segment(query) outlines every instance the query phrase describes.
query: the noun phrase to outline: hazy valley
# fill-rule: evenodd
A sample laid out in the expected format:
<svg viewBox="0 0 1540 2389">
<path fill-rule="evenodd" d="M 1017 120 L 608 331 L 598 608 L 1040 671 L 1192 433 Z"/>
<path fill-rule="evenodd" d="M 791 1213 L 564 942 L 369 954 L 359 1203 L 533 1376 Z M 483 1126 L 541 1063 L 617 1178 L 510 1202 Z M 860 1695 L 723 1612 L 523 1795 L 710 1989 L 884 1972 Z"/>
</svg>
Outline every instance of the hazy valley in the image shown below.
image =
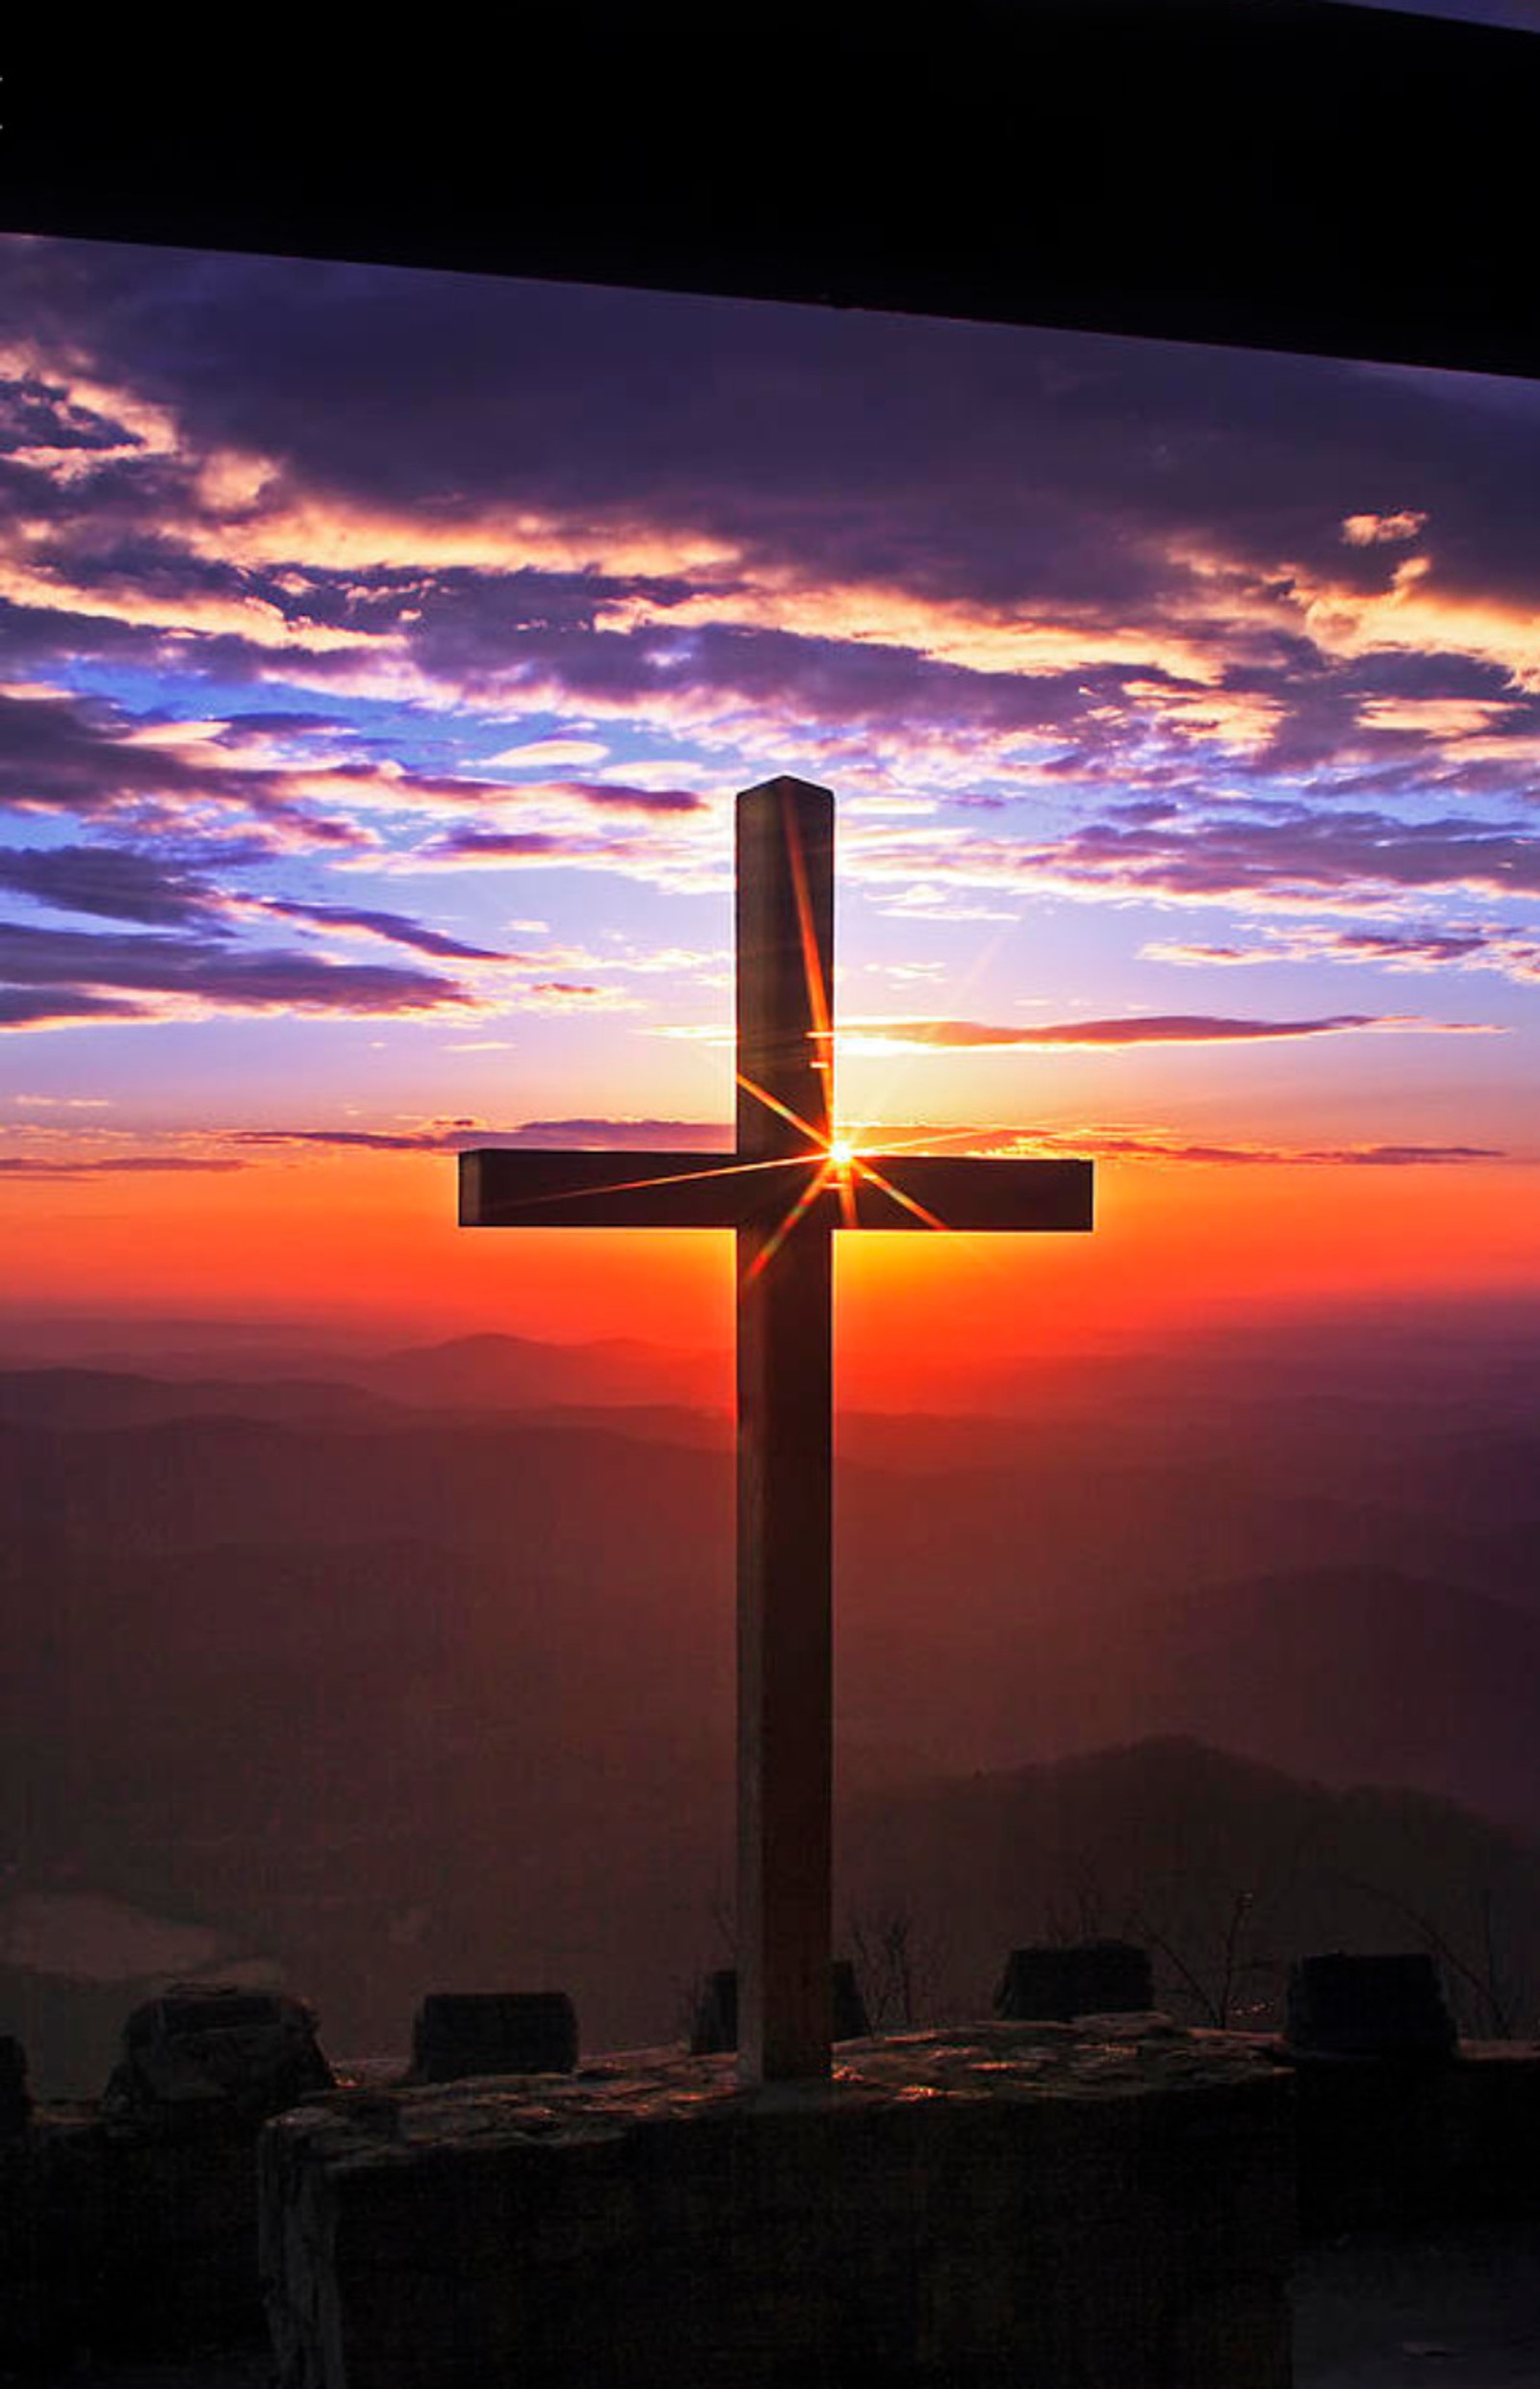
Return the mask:
<svg viewBox="0 0 1540 2389">
<path fill-rule="evenodd" d="M 83 2085 L 149 1966 L 117 1913 L 204 1929 L 206 1972 L 244 1960 L 314 1995 L 334 2052 L 400 2046 L 423 1990 L 499 1983 L 571 1987 L 593 2047 L 677 2029 L 694 1974 L 727 1960 L 732 1869 L 732 1478 L 721 1360 L 489 1338 L 415 1353 L 195 1352 L 0 1371 L 0 1583 L 7 1645 L 0 1994 L 41 2076 Z M 1265 2001 L 1292 1947 L 1445 1940 L 1474 2006 L 1540 2004 L 1540 1778 L 1533 1725 L 1540 1676 L 1540 1446 L 1514 1341 L 1473 1349 L 1312 1353 L 1086 1360 L 987 1388 L 992 1413 L 847 1409 L 841 1416 L 837 1549 L 841 1914 L 871 1953 L 899 1927 L 916 2000 L 978 2005 L 1010 1942 L 1058 1931 L 1143 1929 L 1189 2007 Z"/>
</svg>

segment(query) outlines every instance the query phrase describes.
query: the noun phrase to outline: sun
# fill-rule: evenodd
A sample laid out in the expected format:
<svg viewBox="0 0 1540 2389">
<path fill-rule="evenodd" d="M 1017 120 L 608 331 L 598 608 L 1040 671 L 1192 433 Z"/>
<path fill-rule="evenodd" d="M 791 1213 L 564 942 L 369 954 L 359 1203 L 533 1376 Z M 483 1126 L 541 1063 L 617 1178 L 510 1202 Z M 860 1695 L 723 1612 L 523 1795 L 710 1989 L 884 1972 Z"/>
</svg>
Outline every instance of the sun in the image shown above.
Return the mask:
<svg viewBox="0 0 1540 2389">
<path fill-rule="evenodd" d="M 834 1169 L 843 1172 L 850 1169 L 856 1159 L 856 1146 L 849 1139 L 834 1138 L 830 1141 L 828 1148 L 830 1163 Z"/>
</svg>

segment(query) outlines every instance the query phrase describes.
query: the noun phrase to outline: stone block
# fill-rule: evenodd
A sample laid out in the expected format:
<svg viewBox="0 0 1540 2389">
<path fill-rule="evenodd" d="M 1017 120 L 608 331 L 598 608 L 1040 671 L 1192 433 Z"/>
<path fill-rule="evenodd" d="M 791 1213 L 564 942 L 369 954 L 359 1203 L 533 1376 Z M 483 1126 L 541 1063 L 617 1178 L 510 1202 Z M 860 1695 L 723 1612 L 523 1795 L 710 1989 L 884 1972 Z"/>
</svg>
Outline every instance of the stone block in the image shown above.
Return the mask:
<svg viewBox="0 0 1540 2389">
<path fill-rule="evenodd" d="M 692 2023 L 689 2046 L 692 2054 L 705 2056 L 737 2049 L 737 1977 L 735 1967 L 712 1971 L 699 1999 Z M 831 1968 L 832 2038 L 835 2042 L 865 2037 L 871 2028 L 851 1960 L 834 1960 Z"/>
<path fill-rule="evenodd" d="M 829 2083 L 740 2087 L 731 2059 L 657 2052 L 584 2065 L 570 2078 L 343 2096 L 270 2124 L 261 2147 L 263 2264 L 283 2389 L 475 2389 L 500 2378 L 536 2389 L 1287 2389 L 1294 2203 L 1291 2076 L 1242 2036 L 1184 2033 L 1141 2019 L 1089 2039 L 1065 2026 L 999 2024 L 869 2040 L 847 2047 Z"/>
<path fill-rule="evenodd" d="M 1014 2020 L 1057 2019 L 1066 2021 L 1075 2017 L 1153 2010 L 1154 2000 L 1150 1956 L 1142 1947 L 1118 1939 L 1101 1939 L 1073 1944 L 1032 1945 L 1011 1951 L 994 2002 L 996 2016 Z"/>
<path fill-rule="evenodd" d="M 110 2078 L 101 2103 L 104 2119 L 141 2136 L 153 2131 L 168 2138 L 251 2132 L 266 2118 L 333 2086 L 333 2075 L 316 2039 L 316 2017 L 309 2005 L 290 1995 L 248 1990 L 237 1985 L 181 1985 L 135 2009 L 123 2027 L 123 2056 Z"/>
<path fill-rule="evenodd" d="M 1400 2062 L 1444 2062 L 1452 2057 L 1457 2042 L 1454 2022 L 1444 2002 L 1431 1958 L 1424 1951 L 1389 1954 L 1330 1953 L 1307 1958 L 1290 1966 L 1285 2038 L 1292 2055 L 1383 2059 Z"/>
<path fill-rule="evenodd" d="M 431 1994 L 425 1997 L 413 2023 L 412 2079 L 422 2083 L 448 2082 L 475 2076 L 572 2071 L 578 2053 L 578 2018 L 572 1999 L 563 1991 Z"/>
<path fill-rule="evenodd" d="M 32 2110 L 26 2055 L 21 2042 L 11 2034 L 0 2037 L 0 2143 L 25 2133 Z"/>
</svg>

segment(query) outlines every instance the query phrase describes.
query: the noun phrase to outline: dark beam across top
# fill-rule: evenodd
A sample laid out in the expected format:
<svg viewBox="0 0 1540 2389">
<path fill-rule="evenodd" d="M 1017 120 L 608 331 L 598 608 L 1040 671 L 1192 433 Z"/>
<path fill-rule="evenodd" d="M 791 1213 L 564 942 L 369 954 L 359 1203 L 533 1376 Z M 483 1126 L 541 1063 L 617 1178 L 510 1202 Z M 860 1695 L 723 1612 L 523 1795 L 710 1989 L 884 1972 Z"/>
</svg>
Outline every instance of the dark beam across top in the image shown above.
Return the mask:
<svg viewBox="0 0 1540 2389">
<path fill-rule="evenodd" d="M 869 10 L 788 0 L 752 30 L 713 1 L 647 11 L 621 0 L 570 0 L 562 9 L 520 11 L 511 36 L 382 44 L 253 39 L 227 72 L 197 42 L 148 42 L 126 17 L 62 54 L 53 23 L 17 18 L 0 82 L 0 224 L 9 229 L 817 302 L 1540 374 L 1540 311 L 1532 304 L 1535 125 L 1540 124 L 1540 35 L 1314 0 L 953 0 L 945 11 Z"/>
</svg>

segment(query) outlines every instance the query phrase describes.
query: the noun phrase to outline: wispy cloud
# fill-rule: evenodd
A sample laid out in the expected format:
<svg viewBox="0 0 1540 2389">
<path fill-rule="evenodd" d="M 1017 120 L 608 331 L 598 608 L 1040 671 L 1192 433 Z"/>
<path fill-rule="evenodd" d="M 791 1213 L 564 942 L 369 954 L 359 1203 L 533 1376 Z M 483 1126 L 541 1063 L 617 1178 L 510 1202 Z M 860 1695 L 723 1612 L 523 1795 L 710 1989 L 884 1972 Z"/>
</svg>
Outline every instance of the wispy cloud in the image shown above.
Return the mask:
<svg viewBox="0 0 1540 2389">
<path fill-rule="evenodd" d="M 17 1028 L 282 1013 L 485 1023 L 487 1014 L 600 1010 L 728 966 L 667 904 L 729 885 L 731 789 L 784 769 L 836 785 L 851 927 L 923 960 L 1065 897 L 1101 914 L 1044 1027 L 1011 1023 L 1010 957 L 984 936 L 967 1018 L 847 1023 L 846 1039 L 944 1050 L 1245 1043 L 1484 1026 L 1401 1017 L 1381 1000 L 1343 1015 L 1317 984 L 1259 1019 L 1211 1010 L 1110 1017 L 1129 983 L 1096 978 L 1127 914 L 1154 965 L 1322 964 L 1496 971 L 1525 989 L 1540 980 L 1540 938 L 1504 913 L 1540 890 L 1540 499 L 1532 394 L 1293 359 L 665 297 L 231 257 L 212 265 L 116 244 L 31 243 L 0 252 L 0 605 L 13 678 L 0 689 L 0 886 L 20 909 L 122 925 L 120 936 L 43 925 L 0 931 L 0 1022 Z M 501 926 L 488 873 L 549 872 L 551 932 Z M 406 876 L 473 872 L 444 905 L 394 901 Z"/>
<path fill-rule="evenodd" d="M 222 1011 L 292 1011 L 360 1015 L 411 1015 L 472 1003 L 469 992 L 454 982 L 406 967 L 334 963 L 320 957 L 258 948 L 240 949 L 203 936 L 93 933 L 0 924 L 0 1021 L 14 1027 L 68 1018 L 178 1016 Z"/>
<path fill-rule="evenodd" d="M 1149 1015 L 1038 1025 L 1001 1024 L 940 1018 L 848 1021 L 835 1035 L 839 1046 L 861 1053 L 910 1046 L 958 1050 L 1071 1047 L 1124 1048 L 1154 1044 L 1202 1044 L 1305 1038 L 1352 1031 L 1493 1033 L 1485 1023 L 1436 1022 L 1411 1016 L 1357 1015 L 1281 1020 L 1186 1015 Z"/>
<path fill-rule="evenodd" d="M 147 1006 L 128 999 L 98 994 L 75 987 L 44 990 L 0 986 L 0 1029 L 48 1029 L 71 1025 L 141 1020 L 151 1016 Z"/>
<path fill-rule="evenodd" d="M 14 687 L 0 691 L 0 809 L 28 820 L 54 815 L 80 821 L 113 820 L 128 831 L 186 837 L 211 826 L 209 809 L 292 846 L 362 849 L 373 843 L 357 811 L 456 810 L 508 795 L 503 783 L 347 760 L 299 764 L 250 759 L 252 740 L 226 741 L 223 723 L 191 724 L 136 716 L 106 701 Z"/>
<path fill-rule="evenodd" d="M 644 1150 L 724 1150 L 732 1147 L 733 1128 L 722 1122 L 625 1117 L 533 1120 L 512 1128 L 490 1126 L 473 1118 L 444 1119 L 398 1127 L 363 1130 L 328 1126 L 235 1132 L 233 1141 L 241 1145 L 321 1144 L 386 1151 L 450 1153 L 480 1147 L 504 1149 Z"/>
<path fill-rule="evenodd" d="M 217 905 L 214 891 L 205 878 L 184 865 L 131 848 L 68 844 L 47 848 L 0 847 L 0 887 L 21 893 L 55 910 L 160 926 L 172 926 L 194 920 L 207 923 Z"/>
<path fill-rule="evenodd" d="M 471 942 L 395 911 L 308 902 L 216 886 L 207 870 L 175 856 L 129 846 L 66 844 L 48 848 L 0 847 L 0 886 L 22 893 L 53 910 L 167 929 L 196 931 L 205 941 L 201 949 L 150 945 L 141 940 L 88 954 L 90 964 L 139 973 L 145 963 L 203 967 L 204 992 L 213 992 L 217 981 L 235 990 L 240 928 L 284 920 L 338 937 L 380 940 L 442 959 L 511 966 L 549 964 L 550 956 L 519 953 Z M 270 860 L 265 842 L 249 841 L 204 850 L 197 863 L 218 863 L 227 880 L 230 868 Z M 208 967 L 212 939 L 227 946 L 217 974 Z M 36 944 L 13 949 L 36 963 Z M 268 955 L 261 967 L 271 970 L 273 958 Z M 67 956 L 84 948 L 55 948 Z"/>
<path fill-rule="evenodd" d="M 646 815 L 674 815 L 706 810 L 706 800 L 694 790 L 674 786 L 657 787 L 623 783 L 567 781 L 514 784 L 498 792 L 494 783 L 487 787 L 523 806 L 543 802 L 588 809 L 601 813 L 620 812 Z"/>
<path fill-rule="evenodd" d="M 1213 966 L 1334 963 L 1367 964 L 1400 973 L 1445 970 L 1488 970 L 1519 983 L 1540 984 L 1540 933 L 1499 923 L 1478 921 L 1351 928 L 1321 924 L 1264 925 L 1256 944 L 1218 945 L 1153 939 L 1141 949 L 1142 958 L 1169 963 Z"/>
<path fill-rule="evenodd" d="M 731 842 L 696 798 L 687 807 L 660 806 L 655 823 L 626 819 L 630 805 L 616 806 L 617 820 L 596 819 L 588 800 L 579 796 L 576 805 L 544 805 L 531 827 L 485 826 L 475 822 L 444 831 L 383 859 L 371 859 L 364 867 L 400 877 L 444 870 L 583 869 L 636 879 L 656 886 L 691 890 L 726 884 L 731 872 Z"/>
<path fill-rule="evenodd" d="M 1330 899 L 1360 907 L 1408 889 L 1464 891 L 1515 897 L 1540 892 L 1540 839 L 1516 824 L 1451 815 L 1418 822 L 1370 810 L 1316 809 L 1293 799 L 1204 810 L 1170 804 L 1128 809 L 1048 839 L 984 835 L 942 837 L 919 830 L 868 839 L 852 860 L 858 877 L 883 883 L 914 879 L 1021 893 L 1068 892 L 1105 900 L 1132 894 L 1171 897 L 1191 903 L 1317 908 Z"/>
<path fill-rule="evenodd" d="M 1425 527 L 1428 519 L 1425 512 L 1409 510 L 1391 514 L 1357 513 L 1345 518 L 1342 527 L 1343 538 L 1350 545 L 1361 547 L 1401 542 L 1416 537 Z"/>
<path fill-rule="evenodd" d="M 1465 1144 L 1368 1143 L 1344 1145 L 1283 1144 L 1259 1142 L 1200 1142 L 1184 1137 L 1179 1130 L 1093 1126 L 1044 1136 L 1040 1131 L 1004 1139 L 990 1149 L 1000 1155 L 1019 1153 L 1022 1157 L 1074 1155 L 1107 1163 L 1160 1166 L 1393 1169 L 1424 1167 L 1455 1167 L 1497 1163 L 1510 1158 L 1503 1148 Z"/>
<path fill-rule="evenodd" d="M 502 750 L 485 758 L 488 767 L 547 770 L 555 765 L 595 763 L 605 759 L 608 750 L 603 742 L 578 737 L 555 736 L 525 742 Z"/>
<path fill-rule="evenodd" d="M 0 1177 L 49 1180 L 86 1179 L 116 1175 L 233 1172 L 246 1166 L 241 1160 L 229 1157 L 196 1157 L 166 1155 L 90 1156 L 66 1158 L 0 1154 Z"/>
<path fill-rule="evenodd" d="M 1194 1140 L 1173 1127 L 1086 1123 L 1051 1130 L 910 1121 L 860 1123 L 855 1132 L 863 1150 L 934 1151 L 996 1158 L 1088 1158 L 1117 1164 L 1173 1166 L 1253 1166 L 1370 1168 L 1450 1167 L 1499 1162 L 1508 1157 L 1501 1147 L 1455 1143 L 1369 1143 L 1342 1145 Z M 307 1146 L 350 1148 L 386 1153 L 443 1155 L 478 1148 L 612 1151 L 621 1159 L 629 1151 L 721 1152 L 732 1149 L 733 1131 L 721 1121 L 601 1117 L 528 1121 L 511 1129 L 493 1127 L 469 1117 L 368 1129 L 325 1126 L 232 1132 L 223 1142 L 231 1147 Z"/>
<path fill-rule="evenodd" d="M 336 933 L 371 936 L 442 958 L 476 962 L 519 963 L 526 957 L 466 942 L 394 912 L 305 903 L 270 897 L 251 900 L 253 911 Z"/>
</svg>

